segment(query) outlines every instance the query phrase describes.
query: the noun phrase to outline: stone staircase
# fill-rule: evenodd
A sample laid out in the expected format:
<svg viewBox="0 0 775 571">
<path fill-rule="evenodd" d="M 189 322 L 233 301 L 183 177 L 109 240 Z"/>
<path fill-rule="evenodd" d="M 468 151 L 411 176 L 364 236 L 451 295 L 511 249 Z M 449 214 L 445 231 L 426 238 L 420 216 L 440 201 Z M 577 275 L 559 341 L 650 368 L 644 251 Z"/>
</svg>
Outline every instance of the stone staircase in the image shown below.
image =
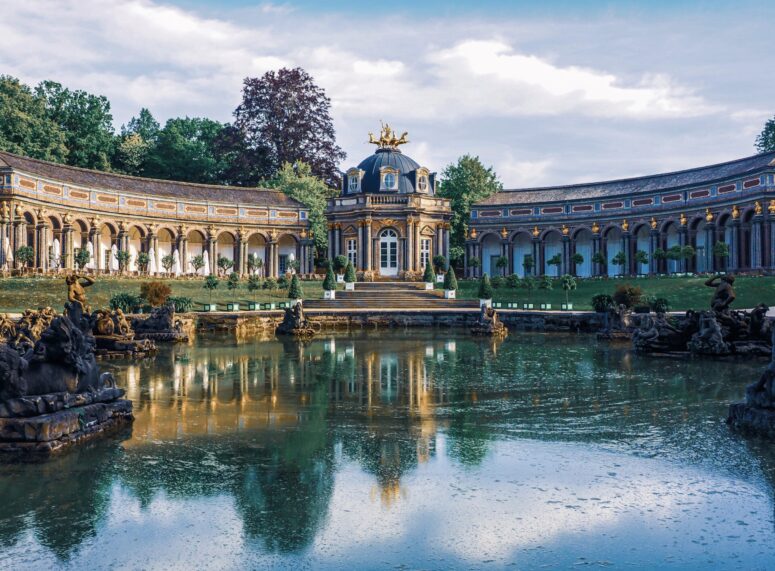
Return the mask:
<svg viewBox="0 0 775 571">
<path fill-rule="evenodd" d="M 440 310 L 473 309 L 478 308 L 478 300 L 452 300 L 444 299 L 442 290 L 424 290 L 424 283 L 410 282 L 357 282 L 354 291 L 337 290 L 335 300 L 305 300 L 304 305 L 305 310 L 400 310 L 413 310 L 436 309 Z"/>
</svg>

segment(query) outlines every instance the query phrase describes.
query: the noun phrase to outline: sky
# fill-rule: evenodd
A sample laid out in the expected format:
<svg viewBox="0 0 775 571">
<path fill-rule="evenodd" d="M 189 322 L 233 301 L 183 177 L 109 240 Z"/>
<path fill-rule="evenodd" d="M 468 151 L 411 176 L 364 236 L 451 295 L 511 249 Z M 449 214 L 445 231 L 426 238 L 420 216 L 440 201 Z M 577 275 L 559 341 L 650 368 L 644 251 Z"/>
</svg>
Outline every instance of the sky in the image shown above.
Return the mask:
<svg viewBox="0 0 775 571">
<path fill-rule="evenodd" d="M 340 168 L 355 166 L 374 150 L 366 140 L 385 120 L 398 132 L 408 131 L 410 142 L 402 151 L 438 173 L 464 153 L 475 155 L 495 170 L 507 188 L 565 184 L 651 174 L 731 160 L 754 154 L 754 140 L 766 120 L 775 115 L 775 33 L 775 2 L 751 1 L 728 2 L 667 0 L 603 2 L 588 0 L 539 2 L 484 0 L 473 2 L 397 0 L 377 2 L 298 0 L 272 3 L 243 0 L 0 0 L 5 27 L 0 35 L 0 71 L 31 84 L 47 79 L 109 97 L 117 129 L 145 106 L 161 121 L 178 116 L 204 116 L 228 123 L 241 98 L 242 80 L 284 67 L 303 66 L 330 97 L 338 142 L 349 155 Z"/>
</svg>

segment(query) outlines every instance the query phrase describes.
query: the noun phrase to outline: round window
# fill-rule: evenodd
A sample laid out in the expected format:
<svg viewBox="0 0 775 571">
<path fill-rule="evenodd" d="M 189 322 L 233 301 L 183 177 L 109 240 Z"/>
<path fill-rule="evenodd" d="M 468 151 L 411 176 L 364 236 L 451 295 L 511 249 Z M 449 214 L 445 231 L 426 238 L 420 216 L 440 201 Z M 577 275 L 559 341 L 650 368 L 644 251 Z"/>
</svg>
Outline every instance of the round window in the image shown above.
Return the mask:
<svg viewBox="0 0 775 571">
<path fill-rule="evenodd" d="M 349 178 L 349 192 L 356 192 L 358 189 L 358 177 L 356 176 L 352 176 L 350 177 Z"/>
<path fill-rule="evenodd" d="M 387 173 L 384 177 L 384 187 L 388 189 L 394 189 L 396 186 L 396 175 L 392 173 Z"/>
</svg>

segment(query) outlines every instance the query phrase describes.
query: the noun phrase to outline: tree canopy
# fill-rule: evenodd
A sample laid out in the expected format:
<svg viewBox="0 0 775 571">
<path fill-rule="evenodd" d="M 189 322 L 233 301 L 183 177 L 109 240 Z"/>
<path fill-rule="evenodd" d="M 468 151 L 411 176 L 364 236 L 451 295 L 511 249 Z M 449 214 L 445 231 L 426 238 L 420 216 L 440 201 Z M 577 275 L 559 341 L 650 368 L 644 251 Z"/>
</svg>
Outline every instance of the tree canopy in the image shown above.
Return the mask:
<svg viewBox="0 0 775 571">
<path fill-rule="evenodd" d="M 439 196 L 450 199 L 453 214 L 450 241 L 451 247 L 457 249 L 458 254 L 464 246 L 472 204 L 485 199 L 503 189 L 503 187 L 492 167 L 484 167 L 479 158 L 464 154 L 456 163 L 448 165 L 443 172 L 439 192 Z M 451 255 L 452 259 L 460 256 Z"/>
<path fill-rule="evenodd" d="M 756 150 L 761 153 L 775 151 L 775 116 L 766 122 L 761 133 L 757 137 L 755 143 Z"/>
<path fill-rule="evenodd" d="M 243 85 L 243 100 L 234 112 L 234 126 L 244 135 L 246 148 L 256 151 L 263 148 L 274 169 L 280 169 L 284 163 L 304 162 L 310 166 L 312 173 L 321 178 L 330 186 L 338 188 L 340 180 L 338 165 L 347 156 L 335 141 L 335 133 L 330 113 L 330 100 L 307 72 L 300 68 L 289 69 L 283 68 L 276 72 L 271 70 L 259 78 L 245 78 Z"/>
</svg>

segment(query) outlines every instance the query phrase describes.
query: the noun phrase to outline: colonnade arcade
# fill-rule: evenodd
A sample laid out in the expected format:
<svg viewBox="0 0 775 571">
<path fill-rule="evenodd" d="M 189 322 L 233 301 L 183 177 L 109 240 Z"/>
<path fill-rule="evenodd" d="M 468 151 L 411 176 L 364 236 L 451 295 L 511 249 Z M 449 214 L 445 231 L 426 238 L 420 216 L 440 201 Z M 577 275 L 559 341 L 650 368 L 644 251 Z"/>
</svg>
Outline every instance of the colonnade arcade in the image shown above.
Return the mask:
<svg viewBox="0 0 775 571">
<path fill-rule="evenodd" d="M 233 262 L 230 271 L 245 275 L 252 271 L 268 277 L 276 277 L 293 268 L 303 274 L 313 273 L 313 243 L 304 229 L 298 234 L 288 229 L 257 228 L 155 222 L 99 216 L 85 216 L 81 213 L 53 211 L 21 203 L 12 204 L 7 201 L 3 203 L 0 219 L 0 265 L 6 270 L 20 267 L 19 260 L 14 259 L 21 246 L 32 247 L 33 256 L 27 267 L 42 272 L 76 268 L 75 255 L 77 250 L 84 249 L 91 255 L 85 269 L 100 273 L 118 272 L 120 268 L 118 252 L 129 252 L 126 270 L 131 273 L 143 271 L 154 274 L 195 275 L 215 274 L 218 270 L 217 261 L 220 256 Z M 192 260 L 201 255 L 206 263 L 200 268 L 195 268 Z M 148 254 L 147 267 L 141 268 L 140 253 Z M 174 261 L 171 269 L 164 268 L 164 261 L 170 255 Z M 249 268 L 248 256 L 261 261 Z"/>
<path fill-rule="evenodd" d="M 521 277 L 528 275 L 561 275 L 567 273 L 582 277 L 644 274 L 707 273 L 721 271 L 756 271 L 775 268 L 775 199 L 765 205 L 759 202 L 743 207 L 734 206 L 730 209 L 680 214 L 663 218 L 624 219 L 578 224 L 553 224 L 546 227 L 524 225 L 514 228 L 472 228 L 467 239 L 465 272 L 468 277 L 516 274 Z M 672 250 L 677 253 L 679 247 L 685 255 L 666 255 Z"/>
</svg>

